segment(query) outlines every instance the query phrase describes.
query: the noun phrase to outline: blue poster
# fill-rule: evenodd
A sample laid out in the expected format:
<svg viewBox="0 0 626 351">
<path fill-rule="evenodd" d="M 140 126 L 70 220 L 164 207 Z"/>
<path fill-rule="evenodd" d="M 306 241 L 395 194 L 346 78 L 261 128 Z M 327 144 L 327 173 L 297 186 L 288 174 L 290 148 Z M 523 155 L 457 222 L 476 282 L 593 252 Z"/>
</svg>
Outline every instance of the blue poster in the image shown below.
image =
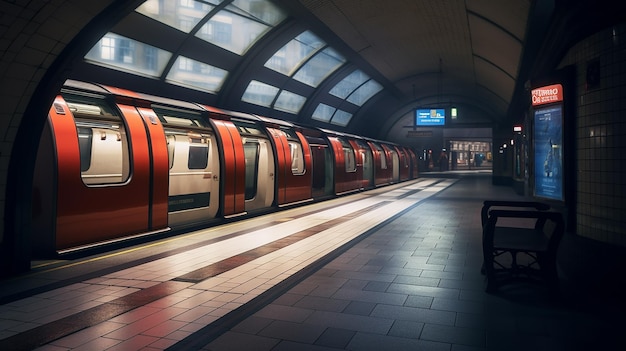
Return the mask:
<svg viewBox="0 0 626 351">
<path fill-rule="evenodd" d="M 563 135 L 562 128 L 562 106 L 558 105 L 535 110 L 534 115 L 534 142 L 535 164 L 534 170 L 535 180 L 535 187 L 534 192 L 535 196 L 563 201 L 563 161 L 562 157 L 563 153 L 562 144 Z"/>
</svg>

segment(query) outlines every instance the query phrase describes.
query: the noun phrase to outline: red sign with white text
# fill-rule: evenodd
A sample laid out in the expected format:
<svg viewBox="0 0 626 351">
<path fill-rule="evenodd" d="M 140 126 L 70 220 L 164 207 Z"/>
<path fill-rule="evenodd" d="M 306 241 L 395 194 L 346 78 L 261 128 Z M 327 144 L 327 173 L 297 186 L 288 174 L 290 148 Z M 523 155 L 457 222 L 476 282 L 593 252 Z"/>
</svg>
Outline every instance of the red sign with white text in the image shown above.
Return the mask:
<svg viewBox="0 0 626 351">
<path fill-rule="evenodd" d="M 532 97 L 532 105 L 535 106 L 563 101 L 563 89 L 561 84 L 556 84 L 534 89 L 531 91 Z"/>
</svg>

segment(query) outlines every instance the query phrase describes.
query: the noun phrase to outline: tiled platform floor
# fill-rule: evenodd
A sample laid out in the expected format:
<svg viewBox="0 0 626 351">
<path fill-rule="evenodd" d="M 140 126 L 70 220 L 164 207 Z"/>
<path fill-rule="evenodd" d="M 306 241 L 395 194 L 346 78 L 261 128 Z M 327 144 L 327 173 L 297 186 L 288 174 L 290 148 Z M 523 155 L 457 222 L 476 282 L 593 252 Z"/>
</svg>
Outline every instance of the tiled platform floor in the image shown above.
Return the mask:
<svg viewBox="0 0 626 351">
<path fill-rule="evenodd" d="M 484 199 L 508 199 L 517 197 L 510 188 L 490 185 L 491 177 L 469 176 L 425 201 L 384 228 L 371 235 L 262 309 L 203 347 L 204 350 L 248 350 L 253 344 L 255 350 L 449 350 L 457 351 L 502 350 L 626 350 L 626 316 L 620 300 L 624 295 L 613 292 L 607 281 L 592 277 L 580 276 L 579 269 L 604 268 L 601 262 L 581 262 L 587 259 L 598 260 L 604 248 L 592 248 L 595 252 L 582 253 L 584 246 L 593 244 L 569 236 L 564 239 L 559 256 L 562 266 L 562 295 L 554 301 L 539 287 L 520 285 L 492 295 L 483 292 L 484 277 L 479 273 L 481 258 L 479 210 Z"/>
<path fill-rule="evenodd" d="M 539 286 L 518 285 L 492 295 L 484 293 L 484 277 L 480 274 L 481 256 L 479 211 L 484 199 L 520 199 L 509 187 L 492 186 L 490 174 L 446 175 L 423 180 L 430 188 L 409 188 L 404 195 L 393 197 L 397 190 L 381 192 L 384 205 L 359 195 L 344 214 L 336 203 L 331 210 L 334 217 L 345 217 L 322 241 L 306 231 L 323 230 L 323 220 L 312 218 L 302 222 L 276 214 L 220 230 L 220 235 L 233 236 L 245 226 L 255 229 L 255 238 L 265 242 L 298 234 L 302 237 L 259 256 L 251 243 L 250 250 L 236 256 L 244 261 L 239 267 L 216 267 L 197 261 L 203 256 L 228 259 L 236 250 L 221 239 L 195 242 L 196 236 L 183 237 L 184 245 L 168 247 L 169 253 L 154 252 L 150 259 L 122 262 L 114 252 L 90 265 L 81 265 L 19 280 L 2 281 L 2 297 L 70 279 L 73 283 L 0 306 L 0 329 L 14 334 L 0 333 L 0 343 L 15 335 L 37 337 L 37 331 L 58 332 L 64 328 L 78 328 L 71 333 L 62 334 L 38 350 L 342 350 L 624 350 L 626 345 L 624 309 L 622 289 L 624 261 L 621 249 L 607 247 L 567 234 L 559 251 L 563 293 L 554 300 Z M 399 211 L 410 201 L 418 203 L 400 216 L 371 231 L 340 251 L 331 250 L 354 239 L 338 237 L 377 218 L 373 216 L 358 217 L 352 213 L 370 210 L 382 217 L 395 208 Z M 90 327 L 71 325 L 82 312 L 94 320 Z M 10 326 L 11 314 L 19 311 L 14 320 L 29 320 L 33 322 Z M 254 263 L 265 271 L 243 272 Z M 325 212 L 317 205 L 306 211 Z M 437 184 L 453 185 L 433 190 Z"/>
</svg>

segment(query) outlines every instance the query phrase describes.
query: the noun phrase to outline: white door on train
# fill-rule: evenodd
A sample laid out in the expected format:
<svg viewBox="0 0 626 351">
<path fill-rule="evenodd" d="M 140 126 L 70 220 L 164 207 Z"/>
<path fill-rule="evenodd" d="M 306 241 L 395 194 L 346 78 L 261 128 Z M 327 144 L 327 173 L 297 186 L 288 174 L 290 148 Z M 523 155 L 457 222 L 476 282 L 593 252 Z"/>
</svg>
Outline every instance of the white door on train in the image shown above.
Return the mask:
<svg viewBox="0 0 626 351">
<path fill-rule="evenodd" d="M 219 160 L 215 135 L 208 132 L 177 130 L 166 128 L 165 131 L 170 165 L 169 174 L 169 186 L 168 219 L 170 226 L 202 223 L 215 218 L 219 205 Z"/>
<path fill-rule="evenodd" d="M 244 137 L 242 139 L 244 147 L 245 159 L 245 207 L 246 211 L 252 211 L 270 207 L 273 203 L 274 199 L 275 179 L 275 166 L 274 157 L 271 145 L 268 139 L 260 138 L 250 138 Z"/>
</svg>

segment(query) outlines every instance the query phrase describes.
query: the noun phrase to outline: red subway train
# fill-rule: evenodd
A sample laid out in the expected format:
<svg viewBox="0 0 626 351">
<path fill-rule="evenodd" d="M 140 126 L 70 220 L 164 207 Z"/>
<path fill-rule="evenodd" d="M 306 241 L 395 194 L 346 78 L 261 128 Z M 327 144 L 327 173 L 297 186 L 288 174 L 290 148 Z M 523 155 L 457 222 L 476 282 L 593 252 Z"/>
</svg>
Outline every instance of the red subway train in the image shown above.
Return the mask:
<svg viewBox="0 0 626 351">
<path fill-rule="evenodd" d="M 112 87 L 69 80 L 53 102 L 41 140 L 36 163 L 33 188 L 33 253 L 38 256 L 50 256 L 185 228 L 207 226 L 218 221 L 318 200 L 417 178 L 417 160 L 414 152 L 403 146 L 323 129 L 301 126 L 285 121 L 225 110 L 199 104 L 152 96 Z"/>
</svg>

